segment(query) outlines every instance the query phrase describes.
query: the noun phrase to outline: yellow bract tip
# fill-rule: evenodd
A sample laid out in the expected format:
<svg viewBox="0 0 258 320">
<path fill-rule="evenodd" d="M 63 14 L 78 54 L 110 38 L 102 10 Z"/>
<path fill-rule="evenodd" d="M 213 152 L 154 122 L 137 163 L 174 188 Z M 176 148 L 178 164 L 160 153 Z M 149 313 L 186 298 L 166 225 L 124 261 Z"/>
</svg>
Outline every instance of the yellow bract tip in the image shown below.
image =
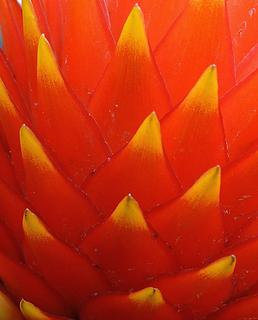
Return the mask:
<svg viewBox="0 0 258 320">
<path fill-rule="evenodd" d="M 219 203 L 220 188 L 221 180 L 221 171 L 220 166 L 215 166 L 204 173 L 186 193 L 181 198 L 187 201 L 193 204 L 191 205 L 196 205 L 200 204 L 204 205 L 217 204 Z"/>
<path fill-rule="evenodd" d="M 192 109 L 198 111 L 207 113 L 212 112 L 216 112 L 218 109 L 218 87 L 217 70 L 216 65 L 211 65 L 206 69 L 197 82 L 185 99 L 181 104 L 181 108 L 187 110 Z"/>
<path fill-rule="evenodd" d="M 44 34 L 42 34 L 39 39 L 38 48 L 38 54 L 37 75 L 38 79 L 44 80 L 46 82 L 50 84 L 56 83 L 55 84 L 59 83 L 63 84 L 63 80 L 59 70 L 55 56 L 53 52 L 49 43 Z"/>
<path fill-rule="evenodd" d="M 23 27 L 24 37 L 27 41 L 32 42 L 33 42 L 33 45 L 37 45 L 37 42 L 40 36 L 40 32 L 37 19 L 36 16 L 31 0 L 22 0 L 22 4 L 23 22 Z"/>
<path fill-rule="evenodd" d="M 135 303 L 140 304 L 146 304 L 152 307 L 159 306 L 165 303 L 161 293 L 159 289 L 151 287 L 146 287 L 148 288 L 145 288 L 136 292 L 129 294 L 129 299 Z"/>
<path fill-rule="evenodd" d="M 23 219 L 23 228 L 25 235 L 29 237 L 40 238 L 52 238 L 52 237 L 47 230 L 44 225 L 41 221 L 33 212 L 28 209 L 25 209 Z"/>
<path fill-rule="evenodd" d="M 134 54 L 135 56 L 142 55 L 149 57 L 150 55 L 150 51 L 147 37 L 145 29 L 144 20 L 142 12 L 137 3 L 131 11 L 125 23 L 123 28 L 119 39 L 117 45 L 117 52 L 119 53 L 124 52 L 128 54 Z"/>
<path fill-rule="evenodd" d="M 147 230 L 148 228 L 142 212 L 136 200 L 129 194 L 129 195 L 124 198 L 118 205 L 115 210 L 110 217 L 114 223 L 121 227 L 131 229 L 136 229 Z"/>
<path fill-rule="evenodd" d="M 29 320 L 49 320 L 49 317 L 45 315 L 42 311 L 31 303 L 23 299 L 20 302 L 20 309 L 24 317 Z"/>
<path fill-rule="evenodd" d="M 160 129 L 160 125 L 159 121 L 155 112 L 152 112 L 143 122 L 139 128 L 129 144 L 129 147 L 132 147 L 134 150 L 139 151 L 142 153 L 153 153 L 157 155 L 163 155 L 163 149 L 162 145 Z"/>
<path fill-rule="evenodd" d="M 213 279 L 221 279 L 230 277 L 233 273 L 235 268 L 236 262 L 236 258 L 234 255 L 230 255 L 217 260 L 199 271 L 199 274 L 201 277 Z"/>
<path fill-rule="evenodd" d="M 0 81 L 0 102 L 1 108 L 4 108 L 5 110 L 6 111 L 13 116 L 17 117 L 17 113 L 15 108 L 13 104 L 10 99 L 8 92 L 1 78 Z"/>
<path fill-rule="evenodd" d="M 9 297 L 7 297 L 4 293 L 0 291 L 0 320 L 21 320 L 23 319 L 18 310 L 17 309 L 16 305 L 11 301 Z"/>
<path fill-rule="evenodd" d="M 20 142 L 22 155 L 24 160 L 28 160 L 32 162 L 37 166 L 44 170 L 54 170 L 53 165 L 52 165 L 44 151 L 42 146 L 30 128 L 25 125 L 23 125 L 20 129 Z"/>
</svg>

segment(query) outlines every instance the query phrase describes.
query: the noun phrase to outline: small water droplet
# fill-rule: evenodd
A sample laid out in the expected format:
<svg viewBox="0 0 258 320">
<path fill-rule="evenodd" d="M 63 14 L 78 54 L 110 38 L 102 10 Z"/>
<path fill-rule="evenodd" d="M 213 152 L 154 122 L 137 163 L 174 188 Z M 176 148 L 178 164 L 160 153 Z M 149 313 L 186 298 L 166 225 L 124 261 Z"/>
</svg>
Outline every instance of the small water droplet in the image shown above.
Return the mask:
<svg viewBox="0 0 258 320">
<path fill-rule="evenodd" d="M 249 16 L 252 17 L 256 14 L 256 8 L 250 8 L 248 11 Z"/>
</svg>

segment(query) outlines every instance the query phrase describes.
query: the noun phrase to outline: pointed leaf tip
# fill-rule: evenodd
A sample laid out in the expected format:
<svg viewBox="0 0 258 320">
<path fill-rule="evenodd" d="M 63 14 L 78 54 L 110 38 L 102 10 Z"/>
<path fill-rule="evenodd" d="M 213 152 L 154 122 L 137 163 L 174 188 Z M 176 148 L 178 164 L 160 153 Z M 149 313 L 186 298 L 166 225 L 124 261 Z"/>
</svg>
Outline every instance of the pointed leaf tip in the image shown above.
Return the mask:
<svg viewBox="0 0 258 320">
<path fill-rule="evenodd" d="M 23 315 L 26 319 L 27 319 L 46 320 L 47 318 L 42 312 L 42 311 L 31 303 L 23 299 L 20 302 L 20 309 Z"/>
<path fill-rule="evenodd" d="M 183 199 L 192 203 L 197 203 L 201 201 L 203 204 L 207 205 L 217 203 L 219 202 L 220 187 L 221 181 L 221 170 L 220 166 L 215 166 L 204 173 L 186 193 L 184 194 Z"/>
<path fill-rule="evenodd" d="M 16 306 L 13 302 L 6 294 L 1 291 L 0 292 L 0 319 L 3 320 L 23 320 L 23 318 L 21 314 Z"/>
<path fill-rule="evenodd" d="M 68 318 L 56 316 L 49 315 L 49 314 L 44 312 L 39 308 L 30 302 L 23 299 L 20 302 L 20 309 L 23 316 L 28 320 L 63 320 L 67 319 L 68 320 Z"/>
<path fill-rule="evenodd" d="M 146 288 L 145 288 L 136 292 L 129 294 L 129 298 L 132 302 L 143 305 L 144 304 L 149 305 L 153 307 L 156 307 L 165 304 L 165 302 L 161 293 L 159 289 L 157 288 L 152 287 L 148 287 Z"/>
<path fill-rule="evenodd" d="M 49 238 L 53 237 L 49 234 L 44 225 L 41 221 L 30 209 L 26 208 L 24 212 L 23 221 L 23 228 L 24 232 L 28 238 L 32 237 L 43 238 Z"/>
<path fill-rule="evenodd" d="M 63 80 L 60 74 L 56 60 L 56 59 L 53 52 L 51 47 L 47 39 L 44 34 L 41 34 L 38 44 L 37 73 L 37 78 L 41 77 L 45 79 L 47 81 L 57 83 L 63 83 Z"/>
<path fill-rule="evenodd" d="M 30 128 L 24 124 L 24 125 L 21 126 L 20 131 L 20 139 L 21 149 L 22 155 L 24 159 L 29 158 L 43 169 L 49 170 L 53 169 L 53 167 L 51 163 L 45 153 L 42 146 Z"/>
<path fill-rule="evenodd" d="M 40 35 L 40 32 L 37 19 L 36 16 L 31 0 L 23 0 L 22 3 L 23 23 L 23 29 L 24 35 L 26 40 L 33 41 L 33 42 L 38 40 L 38 36 Z"/>
<path fill-rule="evenodd" d="M 199 107 L 200 111 L 209 113 L 210 112 L 216 112 L 218 107 L 218 83 L 217 68 L 215 64 L 212 64 L 205 70 L 199 79 L 189 93 L 183 102 L 181 106 L 185 109 L 191 109 L 194 107 Z"/>
<path fill-rule="evenodd" d="M 10 114 L 15 115 L 16 115 L 15 109 L 10 99 L 6 86 L 5 87 L 4 83 L 0 77 L 0 103 L 1 107 L 6 109 Z"/>
<path fill-rule="evenodd" d="M 162 155 L 163 154 L 163 150 L 161 138 L 160 125 L 158 118 L 155 112 L 152 112 L 142 123 L 141 125 L 132 139 L 130 143 L 130 146 L 137 150 L 142 150 L 156 154 Z"/>
<path fill-rule="evenodd" d="M 112 221 L 121 226 L 122 227 L 133 229 L 140 229 L 147 230 L 148 228 L 145 220 L 137 201 L 133 198 L 131 194 L 128 194 L 118 205 L 115 210 L 111 216 Z"/>
<path fill-rule="evenodd" d="M 201 277 L 213 279 L 219 279 L 228 278 L 233 274 L 236 264 L 236 256 L 234 255 L 230 255 L 217 260 L 206 267 L 200 270 L 199 273 Z"/>
<path fill-rule="evenodd" d="M 128 53 L 131 51 L 137 53 L 137 55 L 144 55 L 148 57 L 150 56 L 150 53 L 148 41 L 145 29 L 144 18 L 141 10 L 138 4 L 135 4 L 130 13 L 125 23 L 123 28 L 119 39 L 117 45 L 117 52 L 123 52 Z"/>
</svg>

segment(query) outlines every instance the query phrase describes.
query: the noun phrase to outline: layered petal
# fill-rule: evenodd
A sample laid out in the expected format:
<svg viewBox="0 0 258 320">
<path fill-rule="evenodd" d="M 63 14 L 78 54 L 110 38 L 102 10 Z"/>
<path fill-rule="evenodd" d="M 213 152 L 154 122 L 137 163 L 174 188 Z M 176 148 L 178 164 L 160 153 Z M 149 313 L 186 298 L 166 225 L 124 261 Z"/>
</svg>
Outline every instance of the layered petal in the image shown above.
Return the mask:
<svg viewBox="0 0 258 320">
<path fill-rule="evenodd" d="M 256 71 L 232 90 L 221 102 L 221 109 L 225 131 L 225 135 L 227 143 L 229 156 L 231 160 L 239 158 L 244 152 L 252 147 L 257 141 L 257 132 L 258 118 L 257 114 L 258 108 L 258 95 L 257 91 L 258 79 L 258 71 Z"/>
<path fill-rule="evenodd" d="M 31 98 L 31 102 L 37 104 L 37 86 L 36 77 L 37 55 L 37 49 L 38 41 L 40 37 L 41 33 L 40 28 L 36 14 L 32 4 L 31 0 L 22 0 L 23 26 L 23 31 L 25 43 L 25 51 L 27 66 L 28 77 L 29 91 L 29 97 Z"/>
<path fill-rule="evenodd" d="M 22 320 L 23 318 L 21 314 L 16 306 L 6 294 L 1 291 L 0 292 L 0 320 Z"/>
<path fill-rule="evenodd" d="M 246 292 L 251 288 L 258 283 L 258 268 L 257 264 L 258 240 L 254 238 L 254 240 L 249 241 L 238 247 L 228 249 L 228 251 L 233 253 L 237 258 L 237 263 L 236 268 L 234 274 L 235 280 L 234 291 L 234 295 L 237 296 L 241 295 Z"/>
<path fill-rule="evenodd" d="M 214 257 L 220 253 L 224 246 L 224 234 L 222 216 L 219 206 L 220 180 L 220 167 L 214 167 L 203 174 L 189 190 L 176 200 L 155 210 L 148 216 L 148 220 L 158 234 L 161 239 L 171 246 L 173 252 L 176 257 L 179 264 L 182 268 L 190 268 L 200 266 L 210 261 Z"/>
<path fill-rule="evenodd" d="M 257 186 L 258 172 L 257 168 L 258 158 L 258 152 L 256 151 L 250 153 L 243 157 L 240 161 L 234 162 L 224 170 L 222 174 L 221 195 L 221 205 L 223 210 L 226 234 L 228 238 L 230 238 L 253 218 L 257 216 L 257 205 L 258 201 L 257 194 L 258 190 Z"/>
<path fill-rule="evenodd" d="M 129 141 L 140 124 L 148 114 L 154 110 L 161 118 L 170 108 L 170 103 L 168 95 L 156 67 L 149 47 L 145 29 L 143 17 L 139 6 L 135 5 L 126 21 L 116 47 L 115 53 L 90 103 L 89 110 L 97 122 L 107 142 L 110 146 L 113 152 L 117 151 Z"/>
<path fill-rule="evenodd" d="M 46 35 L 50 42 L 56 54 L 58 61 L 60 61 L 61 57 L 62 34 L 63 20 L 62 4 L 60 0 L 49 1 L 47 0 L 32 0 L 33 5 L 38 19 L 41 31 Z"/>
<path fill-rule="evenodd" d="M 144 12 L 147 32 L 149 37 L 152 48 L 155 48 L 164 37 L 171 26 L 181 13 L 186 6 L 188 0 L 174 0 L 170 1 L 154 0 L 141 0 L 137 2 Z M 111 26 L 111 29 L 115 39 L 118 39 L 122 29 L 123 24 L 129 14 L 131 9 L 136 2 L 132 0 L 108 0 L 107 4 Z"/>
<path fill-rule="evenodd" d="M 256 296 L 254 297 L 248 297 L 244 299 L 239 300 L 223 309 L 212 319 L 216 320 L 237 320 L 250 319 L 254 319 L 257 317 L 258 309 L 258 297 Z"/>
<path fill-rule="evenodd" d="M 98 130 L 96 125 L 85 110 L 83 111 L 81 107 L 68 90 L 61 75 L 55 59 L 54 55 L 46 38 L 42 35 L 39 41 L 38 54 L 38 62 L 37 73 L 39 105 L 33 110 L 34 118 L 34 122 L 37 130 L 43 138 L 50 150 L 69 177 L 79 184 L 107 158 L 107 148 L 104 143 Z"/>
<path fill-rule="evenodd" d="M 165 302 L 159 289 L 150 287 L 146 288 L 128 295 L 113 295 L 101 297 L 93 300 L 85 307 L 81 313 L 81 320 L 100 320 L 104 319 L 111 320 L 119 320 L 122 318 L 126 320 L 136 319 L 147 320 L 165 320 L 169 319 L 174 320 L 179 320 L 180 316 Z"/>
<path fill-rule="evenodd" d="M 74 189 L 71 185 L 61 174 L 50 160 L 43 147 L 30 129 L 26 126 L 22 126 L 20 132 L 21 147 L 24 165 L 25 175 L 25 190 L 27 199 L 49 226 L 54 234 L 58 235 L 62 239 L 70 243 L 75 244 L 79 242 L 85 233 L 97 220 L 97 215 L 87 199 L 78 191 Z"/>
<path fill-rule="evenodd" d="M 0 253 L 0 274 L 1 280 L 4 285 L 8 291 L 12 293 L 13 296 L 19 300 L 22 298 L 26 299 L 32 302 L 50 312 L 62 315 L 69 315 L 71 311 L 69 309 L 63 302 L 59 296 L 47 286 L 43 280 L 32 273 L 24 266 L 22 264 L 18 264 L 13 261 Z"/>
<path fill-rule="evenodd" d="M 151 113 L 144 121 L 128 145 L 119 153 L 98 170 L 95 175 L 89 178 L 85 183 L 84 188 L 89 197 L 101 212 L 105 215 L 110 214 L 115 208 L 118 202 L 127 194 L 132 193 L 139 202 L 143 210 L 148 210 L 174 197 L 179 191 L 178 183 L 168 165 L 163 152 L 159 122 L 155 113 Z"/>
<path fill-rule="evenodd" d="M 236 65 L 238 65 L 241 60 L 245 58 L 249 51 L 257 45 L 258 37 L 256 31 L 258 27 L 257 10 L 257 2 L 254 0 L 240 1 L 234 0 L 230 0 L 227 4 L 228 14 L 231 32 L 232 36 L 232 40 L 234 56 Z"/>
<path fill-rule="evenodd" d="M 25 122 L 22 115 L 17 109 L 11 100 L 9 94 L 5 85 L 0 78 L 0 122 L 11 153 L 12 160 L 15 167 L 16 174 L 21 183 L 23 179 L 23 171 L 21 155 L 19 140 L 19 130 L 21 125 Z"/>
<path fill-rule="evenodd" d="M 3 36 L 3 49 L 11 65 L 16 79 L 23 91 L 27 93 L 27 84 L 26 77 L 27 75 L 25 65 L 25 60 L 24 45 L 22 37 L 22 30 L 21 11 L 18 2 L 14 0 L 0 0 L 0 18 L 1 32 Z"/>
<path fill-rule="evenodd" d="M 63 16 L 64 18 L 62 30 L 63 34 L 61 64 L 65 77 L 78 97 L 85 103 L 88 101 L 101 77 L 110 59 L 113 48 L 113 42 L 100 7 L 99 2 L 94 0 L 84 1 L 79 1 L 69 0 L 62 3 Z"/>
<path fill-rule="evenodd" d="M 155 238 L 148 226 L 137 202 L 129 195 L 120 202 L 111 216 L 102 224 L 86 237 L 81 248 L 90 258 L 102 268 L 114 286 L 120 290 L 137 289 L 147 281 L 163 273 L 173 272 L 175 268 L 173 256 L 159 240 Z"/>
<path fill-rule="evenodd" d="M 164 143 L 164 150 L 182 185 L 183 189 L 187 189 L 203 172 L 216 165 L 224 163 L 226 158 L 224 134 L 220 114 L 218 103 L 218 94 L 217 71 L 215 65 L 210 65 L 204 72 L 200 78 L 184 100 L 175 111 L 171 112 L 161 123 L 161 130 Z"/>
<path fill-rule="evenodd" d="M 20 303 L 20 309 L 25 319 L 30 320 L 68 320 L 68 318 L 67 318 L 56 316 L 51 315 L 44 312 L 40 309 L 31 303 L 23 299 L 22 299 Z"/>
<path fill-rule="evenodd" d="M 79 308 L 82 303 L 91 295 L 98 293 L 106 289 L 106 282 L 102 275 L 86 258 L 81 256 L 52 236 L 48 231 L 45 226 L 34 213 L 27 209 L 24 214 L 23 226 L 25 237 L 25 248 L 28 249 L 30 254 L 27 257 L 28 262 L 33 265 L 36 270 L 45 278 L 46 282 L 58 292 L 73 308 Z"/>
<path fill-rule="evenodd" d="M 155 54 L 158 65 L 169 89 L 173 94 L 173 102 L 175 106 L 182 100 L 194 85 L 202 71 L 209 65 L 214 64 L 218 65 L 219 74 L 220 94 L 224 94 L 234 83 L 233 57 L 231 45 L 229 29 L 226 15 L 225 0 L 205 1 L 207 0 L 190 0 L 186 9 L 176 22 L 160 45 Z"/>
<path fill-rule="evenodd" d="M 0 164 L 1 162 L 0 171 L 0 175 L 3 181 L 4 182 L 11 188 L 14 190 L 19 190 L 16 178 L 14 172 L 13 167 L 11 163 L 10 155 L 5 151 L 3 146 L 1 142 L 0 144 Z"/>
<path fill-rule="evenodd" d="M 29 110 L 25 96 L 18 84 L 15 75 L 11 69 L 10 64 L 7 58 L 4 53 L 0 49 L 0 77 L 4 84 L 7 89 L 8 87 L 8 93 L 10 97 L 11 100 L 16 107 L 24 116 L 28 114 L 28 110 Z"/>
<path fill-rule="evenodd" d="M 5 225 L 1 223 L 0 226 L 0 251 L 5 254 L 5 255 L 18 262 L 22 260 L 22 256 L 21 251 L 17 244 L 18 243 L 15 243 L 13 236 L 10 231 Z"/>
<path fill-rule="evenodd" d="M 5 183 L 0 180 L 0 220 L 11 230 L 12 234 L 18 243 L 23 239 L 22 224 L 22 219 L 24 210 L 29 204 L 18 194 L 14 191 L 9 188 Z"/>
<path fill-rule="evenodd" d="M 232 293 L 233 285 L 232 277 L 236 263 L 236 259 L 235 256 L 227 256 L 215 261 L 206 267 L 199 270 L 180 274 L 175 277 L 166 277 L 155 282 L 154 285 L 158 287 L 162 292 L 167 302 L 185 314 L 187 319 L 191 319 L 192 317 L 203 318 L 209 313 L 213 311 L 224 302 L 229 299 Z"/>
</svg>

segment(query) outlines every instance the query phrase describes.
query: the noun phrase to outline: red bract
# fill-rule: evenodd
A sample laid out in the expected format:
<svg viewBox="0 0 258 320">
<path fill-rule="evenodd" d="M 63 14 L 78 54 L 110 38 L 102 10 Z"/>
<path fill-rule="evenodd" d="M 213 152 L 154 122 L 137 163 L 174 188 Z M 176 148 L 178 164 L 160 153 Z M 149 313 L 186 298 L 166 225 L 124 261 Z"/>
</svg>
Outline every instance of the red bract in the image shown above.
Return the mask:
<svg viewBox="0 0 258 320">
<path fill-rule="evenodd" d="M 14 0 L 0 0 L 0 21 L 2 41 L 0 54 L 0 320 L 235 320 L 258 319 L 258 93 L 258 39 L 256 30 L 258 25 L 258 5 L 256 0 L 141 0 L 136 4 L 130 0 L 22 0 L 22 7 Z"/>
</svg>

